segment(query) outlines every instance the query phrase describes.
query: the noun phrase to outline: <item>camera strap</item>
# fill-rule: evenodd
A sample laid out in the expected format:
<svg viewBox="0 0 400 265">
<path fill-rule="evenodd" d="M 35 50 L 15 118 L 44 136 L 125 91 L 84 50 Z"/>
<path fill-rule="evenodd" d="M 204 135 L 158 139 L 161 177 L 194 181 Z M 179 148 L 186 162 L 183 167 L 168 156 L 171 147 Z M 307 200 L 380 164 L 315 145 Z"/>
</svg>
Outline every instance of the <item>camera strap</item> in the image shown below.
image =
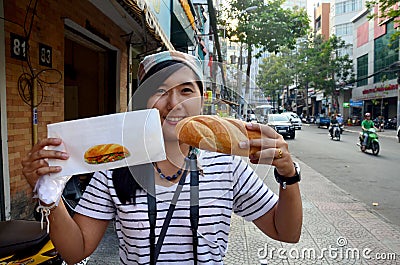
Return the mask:
<svg viewBox="0 0 400 265">
<path fill-rule="evenodd" d="M 147 194 L 148 204 L 148 212 L 150 227 L 150 264 L 155 265 L 156 263 L 173 214 L 177 202 L 185 182 L 189 167 L 191 176 L 190 185 L 190 221 L 192 233 L 193 247 L 194 263 L 197 264 L 197 252 L 198 240 L 197 233 L 199 217 L 199 171 L 197 167 L 197 158 L 196 153 L 191 151 L 189 157 L 185 158 L 185 169 L 180 179 L 177 187 L 175 191 L 167 213 L 159 236 L 156 244 L 155 241 L 155 233 L 157 214 L 154 177 L 152 179 L 153 183 L 149 183 Z"/>
</svg>

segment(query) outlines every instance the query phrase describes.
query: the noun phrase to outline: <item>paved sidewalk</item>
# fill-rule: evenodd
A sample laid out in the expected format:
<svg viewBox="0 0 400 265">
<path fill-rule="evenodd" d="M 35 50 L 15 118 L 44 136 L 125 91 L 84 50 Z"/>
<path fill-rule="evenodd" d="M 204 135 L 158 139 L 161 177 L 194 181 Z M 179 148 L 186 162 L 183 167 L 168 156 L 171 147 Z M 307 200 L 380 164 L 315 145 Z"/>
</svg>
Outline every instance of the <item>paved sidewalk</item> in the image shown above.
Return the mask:
<svg viewBox="0 0 400 265">
<path fill-rule="evenodd" d="M 393 129 L 385 129 L 384 131 L 380 132 L 378 131 L 377 133 L 379 137 L 385 137 L 390 138 L 397 139 L 397 134 L 396 136 L 397 131 Z M 361 132 L 361 127 L 359 126 L 345 126 L 344 130 L 346 131 L 353 132 L 357 132 L 357 133 Z"/>
<path fill-rule="evenodd" d="M 302 194 L 304 218 L 301 238 L 298 244 L 287 244 L 270 239 L 266 236 L 251 223 L 246 222 L 235 214 L 232 219 L 231 232 L 229 238 L 229 249 L 224 261 L 226 265 L 249 264 L 346 264 L 400 264 L 400 228 L 391 224 L 372 210 L 365 204 L 357 200 L 323 176 L 300 161 L 302 169 L 302 180 L 300 184 Z M 118 258 L 117 241 L 111 226 L 100 246 L 92 256 L 88 264 L 118 264 Z M 278 186 L 272 176 L 272 169 L 264 180 L 276 193 Z M 265 175 L 268 166 L 258 166 L 256 170 L 260 176 Z"/>
<path fill-rule="evenodd" d="M 232 221 L 228 253 L 225 259 L 225 264 L 325 264 L 400 264 L 400 228 L 388 223 L 383 217 L 372 211 L 363 203 L 357 200 L 323 176 L 304 164 L 300 162 L 302 170 L 302 180 L 300 184 L 302 196 L 304 217 L 301 239 L 297 244 L 288 244 L 273 240 L 264 235 L 253 225 L 236 216 L 233 217 Z M 270 171 L 265 181 L 275 192 L 277 187 Z M 263 170 L 261 165 L 256 171 Z M 387 260 L 376 260 L 381 257 Z"/>
</svg>

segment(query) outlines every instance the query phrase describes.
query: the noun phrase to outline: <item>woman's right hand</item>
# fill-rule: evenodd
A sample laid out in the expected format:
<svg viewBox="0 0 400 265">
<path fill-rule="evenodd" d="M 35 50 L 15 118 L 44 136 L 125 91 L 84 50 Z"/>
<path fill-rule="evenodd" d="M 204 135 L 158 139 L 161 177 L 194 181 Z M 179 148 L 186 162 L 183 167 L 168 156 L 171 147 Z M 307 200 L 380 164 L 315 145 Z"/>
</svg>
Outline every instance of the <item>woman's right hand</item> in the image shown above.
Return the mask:
<svg viewBox="0 0 400 265">
<path fill-rule="evenodd" d="M 44 148 L 47 146 L 57 146 L 61 144 L 62 140 L 58 138 L 47 138 L 40 141 L 32 147 L 31 151 L 24 157 L 21 163 L 23 168 L 22 167 L 22 172 L 32 189 L 34 189 L 39 178 L 44 175 L 52 173 L 57 173 L 62 170 L 60 166 L 49 166 L 47 159 L 60 159 L 65 160 L 69 158 L 68 154 L 64 152 L 52 150 L 45 150 Z"/>
</svg>

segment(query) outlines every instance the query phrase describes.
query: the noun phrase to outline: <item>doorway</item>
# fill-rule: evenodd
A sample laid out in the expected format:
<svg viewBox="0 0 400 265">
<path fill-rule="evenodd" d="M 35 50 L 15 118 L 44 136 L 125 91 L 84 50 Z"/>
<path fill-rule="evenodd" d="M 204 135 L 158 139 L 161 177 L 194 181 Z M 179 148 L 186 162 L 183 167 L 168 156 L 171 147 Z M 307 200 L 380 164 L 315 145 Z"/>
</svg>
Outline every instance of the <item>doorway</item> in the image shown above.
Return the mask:
<svg viewBox="0 0 400 265">
<path fill-rule="evenodd" d="M 117 55 L 115 51 L 109 49 L 87 39 L 74 32 L 67 31 L 65 35 L 64 72 L 64 120 L 69 120 L 85 118 L 114 113 L 116 112 L 117 91 L 116 84 Z"/>
</svg>

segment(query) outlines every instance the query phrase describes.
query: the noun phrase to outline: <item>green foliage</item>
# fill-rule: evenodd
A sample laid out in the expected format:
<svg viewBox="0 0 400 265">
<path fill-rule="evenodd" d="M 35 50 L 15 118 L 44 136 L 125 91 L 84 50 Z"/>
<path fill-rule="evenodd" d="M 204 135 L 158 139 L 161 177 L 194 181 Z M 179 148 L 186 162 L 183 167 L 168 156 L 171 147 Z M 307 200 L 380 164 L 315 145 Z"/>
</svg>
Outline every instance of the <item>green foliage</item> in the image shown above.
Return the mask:
<svg viewBox="0 0 400 265">
<path fill-rule="evenodd" d="M 293 82 L 293 78 L 296 72 L 297 66 L 297 55 L 287 48 L 282 50 L 282 52 L 278 54 L 270 54 L 270 56 L 264 59 L 262 64 L 260 65 L 260 69 L 259 74 L 257 78 L 257 86 L 262 87 L 266 96 L 271 96 L 275 94 Z"/>
<path fill-rule="evenodd" d="M 324 40 L 320 34 L 309 39 L 303 39 L 298 44 L 295 50 L 286 50 L 277 55 L 272 55 L 263 61 L 265 62 L 260 66 L 260 71 L 257 80 L 258 86 L 264 88 L 266 95 L 276 93 L 274 92 L 292 84 L 297 84 L 297 87 L 305 90 L 311 86 L 316 90 L 324 91 L 328 95 L 335 95 L 335 91 L 339 89 L 344 85 L 354 80 L 354 75 L 352 61 L 347 54 L 341 55 L 341 52 L 346 46 L 345 42 L 336 36 L 332 36 L 328 40 Z"/>
<path fill-rule="evenodd" d="M 245 43 L 252 49 L 252 47 L 261 48 L 260 54 L 264 51 L 277 52 L 283 47 L 295 48 L 296 39 L 303 36 L 307 33 L 309 22 L 305 9 L 299 9 L 291 10 L 282 8 L 283 0 L 272 0 L 264 4 L 263 1 L 245 0 L 232 0 L 230 4 L 223 12 L 225 16 L 219 22 L 226 27 L 228 37 L 233 41 Z M 247 7 L 258 7 L 253 10 L 246 12 Z"/>
</svg>

